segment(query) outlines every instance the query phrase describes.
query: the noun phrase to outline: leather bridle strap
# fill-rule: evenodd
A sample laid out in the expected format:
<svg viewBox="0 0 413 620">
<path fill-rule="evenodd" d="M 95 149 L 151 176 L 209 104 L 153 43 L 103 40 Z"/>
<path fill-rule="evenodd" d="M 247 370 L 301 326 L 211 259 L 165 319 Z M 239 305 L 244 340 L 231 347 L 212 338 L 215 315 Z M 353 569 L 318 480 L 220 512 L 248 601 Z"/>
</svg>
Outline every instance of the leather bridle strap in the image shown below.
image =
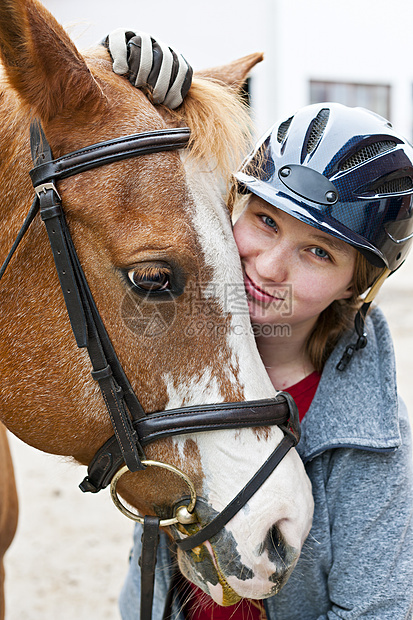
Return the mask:
<svg viewBox="0 0 413 620">
<path fill-rule="evenodd" d="M 190 132 L 188 128 L 147 132 L 99 143 L 56 159 L 52 158 L 52 152 L 39 122 L 35 120 L 31 126 L 31 149 L 35 168 L 30 173 L 40 205 L 41 217 L 45 223 L 69 317 L 78 347 L 87 347 L 93 368 L 92 376 L 98 383 L 110 417 L 123 459 L 131 471 L 136 471 L 144 468 L 141 461 L 144 456 L 135 431 L 131 421 L 142 418 L 145 414 L 119 362 L 94 301 L 80 264 L 65 219 L 60 198 L 54 182 L 87 170 L 135 156 L 181 148 L 188 144 Z"/>
<path fill-rule="evenodd" d="M 41 155 L 43 144 L 48 144 L 38 121 L 33 122 L 31 128 L 31 137 L 32 155 L 35 167 L 30 172 L 31 179 L 34 187 L 38 187 L 50 180 L 64 179 L 91 169 L 130 158 L 144 155 L 181 149 L 188 146 L 190 138 L 190 130 L 186 127 L 144 132 L 110 140 L 95 144 L 55 159 L 50 158 L 47 162 Z"/>
<path fill-rule="evenodd" d="M 115 359 L 110 353 L 106 355 L 105 346 L 109 341 L 99 315 L 94 317 L 93 304 L 89 288 L 84 286 L 82 269 L 79 272 L 77 257 L 67 227 L 60 200 L 56 190 L 51 188 L 39 192 L 40 212 L 46 227 L 62 290 L 65 299 L 69 317 L 78 346 L 87 348 L 92 365 L 92 376 L 98 383 L 126 464 L 133 472 L 143 468 L 141 461 L 142 452 L 136 441 L 136 434 L 133 430 L 126 400 L 121 385 L 115 379 L 113 366 L 121 367 L 119 363 L 114 363 Z M 133 409 L 139 414 L 141 408 L 138 402 Z M 112 365 L 107 357 L 112 357 Z M 127 388 L 127 393 L 132 392 Z M 145 415 L 142 409 L 141 415 Z M 99 336 L 103 333 L 104 337 Z"/>
<path fill-rule="evenodd" d="M 151 516 L 145 516 L 142 537 L 142 548 L 140 560 L 141 572 L 141 595 L 140 620 L 150 620 L 152 615 L 152 610 L 155 579 L 155 570 L 157 558 L 157 551 L 159 540 L 159 517 Z"/>
<path fill-rule="evenodd" d="M 39 210 L 39 205 L 37 197 L 36 197 L 15 239 L 9 252 L 0 269 L 0 280 L 1 280 L 6 270 L 9 263 L 22 239 L 29 228 L 34 218 Z"/>
<path fill-rule="evenodd" d="M 298 442 L 300 431 L 296 406 L 288 393 L 281 392 L 273 399 L 269 399 L 245 402 L 225 403 L 188 407 L 147 414 L 143 417 L 133 422 L 139 444 L 143 447 L 156 440 L 176 435 L 217 430 L 278 425 L 283 428 L 292 427 Z M 87 476 L 80 485 L 81 490 L 95 493 L 109 485 L 113 477 L 123 463 L 122 453 L 113 435 L 98 451 L 90 463 Z"/>
</svg>

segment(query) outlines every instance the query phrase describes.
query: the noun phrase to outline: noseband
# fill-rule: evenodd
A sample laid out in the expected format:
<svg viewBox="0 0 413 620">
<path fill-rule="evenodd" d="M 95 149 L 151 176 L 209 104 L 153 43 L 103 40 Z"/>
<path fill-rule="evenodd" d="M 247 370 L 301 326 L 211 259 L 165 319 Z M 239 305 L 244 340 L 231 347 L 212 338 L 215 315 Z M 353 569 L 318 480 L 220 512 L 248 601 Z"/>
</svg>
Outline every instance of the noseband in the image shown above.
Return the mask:
<svg viewBox="0 0 413 620">
<path fill-rule="evenodd" d="M 284 437 L 274 451 L 246 485 L 217 517 L 194 534 L 177 541 L 177 545 L 184 551 L 189 551 L 214 536 L 249 500 L 291 448 L 299 441 L 300 431 L 296 406 L 288 393 L 279 392 L 274 399 L 186 407 L 153 413 L 145 413 L 119 361 L 94 301 L 74 246 L 56 186 L 57 181 L 107 164 L 142 155 L 180 149 L 189 145 L 190 129 L 182 128 L 145 132 L 98 143 L 55 159 L 39 122 L 33 121 L 30 131 L 31 150 L 34 166 L 30 173 L 36 197 L 21 229 L 0 271 L 1 278 L 20 241 L 39 210 L 46 227 L 70 322 L 78 347 L 87 349 L 92 365 L 92 377 L 98 383 L 112 423 L 114 433 L 98 451 L 88 466 L 88 474 L 80 485 L 82 491 L 95 493 L 112 483 L 112 496 L 115 502 L 127 516 L 143 522 L 142 583 L 141 620 L 148 620 L 151 615 L 155 561 L 159 527 L 178 522 L 184 526 L 196 522 L 196 495 L 191 482 L 186 482 L 191 488 L 191 500 L 188 506 L 179 506 L 168 524 L 153 516 L 138 517 L 123 508 L 116 494 L 116 485 L 119 477 L 126 471 L 136 472 L 150 466 L 166 467 L 185 479 L 186 475 L 172 466 L 145 460 L 144 446 L 156 440 L 177 435 L 218 430 L 277 425 L 284 431 Z"/>
</svg>

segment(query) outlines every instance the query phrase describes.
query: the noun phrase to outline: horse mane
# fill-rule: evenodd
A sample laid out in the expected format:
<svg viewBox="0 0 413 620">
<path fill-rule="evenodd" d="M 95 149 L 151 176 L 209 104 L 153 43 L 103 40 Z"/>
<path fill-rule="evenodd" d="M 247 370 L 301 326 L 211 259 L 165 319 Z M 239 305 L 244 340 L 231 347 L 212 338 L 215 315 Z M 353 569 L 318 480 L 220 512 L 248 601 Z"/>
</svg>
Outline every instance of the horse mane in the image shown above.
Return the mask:
<svg viewBox="0 0 413 620">
<path fill-rule="evenodd" d="M 252 123 L 248 107 L 236 90 L 210 78 L 194 78 L 188 94 L 179 108 L 169 112 L 174 120 L 181 125 L 187 125 L 191 131 L 190 150 L 192 158 L 212 164 L 212 168 L 218 177 L 223 179 L 228 189 L 231 176 L 243 160 L 251 145 Z"/>
</svg>

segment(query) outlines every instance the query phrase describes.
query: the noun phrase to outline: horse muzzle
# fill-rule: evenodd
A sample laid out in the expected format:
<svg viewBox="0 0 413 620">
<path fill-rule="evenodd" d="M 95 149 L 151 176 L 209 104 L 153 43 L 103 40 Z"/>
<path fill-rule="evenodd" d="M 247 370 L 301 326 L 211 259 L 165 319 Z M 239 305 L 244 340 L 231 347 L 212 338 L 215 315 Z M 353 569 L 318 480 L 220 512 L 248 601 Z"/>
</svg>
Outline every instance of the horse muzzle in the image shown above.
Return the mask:
<svg viewBox="0 0 413 620">
<path fill-rule="evenodd" d="M 278 592 L 287 580 L 297 561 L 299 552 L 284 541 L 278 528 L 275 524 L 270 528 L 261 544 L 254 550 L 247 561 L 241 547 L 242 541 L 238 541 L 228 527 L 224 527 L 215 535 L 198 546 L 185 551 L 178 552 L 178 561 L 182 573 L 205 592 L 217 603 L 223 606 L 233 605 L 243 598 L 263 599 L 272 596 Z M 218 515 L 203 498 L 198 498 L 196 505 L 196 514 L 199 522 L 186 525 L 179 524 L 174 527 L 174 537 L 182 540 L 182 535 L 192 537 Z"/>
</svg>

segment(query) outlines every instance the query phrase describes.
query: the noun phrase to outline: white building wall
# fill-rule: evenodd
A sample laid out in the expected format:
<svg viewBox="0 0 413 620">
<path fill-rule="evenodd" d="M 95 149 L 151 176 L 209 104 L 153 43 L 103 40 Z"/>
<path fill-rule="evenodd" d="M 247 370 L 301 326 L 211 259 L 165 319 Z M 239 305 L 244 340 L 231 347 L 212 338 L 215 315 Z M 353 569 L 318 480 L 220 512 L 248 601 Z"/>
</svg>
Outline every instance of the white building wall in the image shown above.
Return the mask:
<svg viewBox="0 0 413 620">
<path fill-rule="evenodd" d="M 264 51 L 265 62 L 254 69 L 252 76 L 252 100 L 259 134 L 279 117 L 288 115 L 297 108 L 308 103 L 310 79 L 390 84 L 392 88 L 391 103 L 391 119 L 395 126 L 408 137 L 412 136 L 413 29 L 413 1 L 400 0 L 396 3 L 385 0 L 253 0 L 180 0 L 159 0 L 155 3 L 141 0 L 42 0 L 48 8 L 69 31 L 80 48 L 93 44 L 114 28 L 121 26 L 145 30 L 180 50 L 196 69 L 218 65 L 254 51 Z"/>
<path fill-rule="evenodd" d="M 384 0 L 273 0 L 277 10 L 277 19 L 282 38 L 282 48 L 278 47 L 276 54 L 276 72 L 281 89 L 273 88 L 278 110 L 282 115 L 308 102 L 308 82 L 311 78 L 324 80 L 391 84 L 391 120 L 400 131 L 409 137 L 412 133 L 413 35 L 413 3 L 409 0 L 400 0 L 396 3 Z"/>
</svg>

